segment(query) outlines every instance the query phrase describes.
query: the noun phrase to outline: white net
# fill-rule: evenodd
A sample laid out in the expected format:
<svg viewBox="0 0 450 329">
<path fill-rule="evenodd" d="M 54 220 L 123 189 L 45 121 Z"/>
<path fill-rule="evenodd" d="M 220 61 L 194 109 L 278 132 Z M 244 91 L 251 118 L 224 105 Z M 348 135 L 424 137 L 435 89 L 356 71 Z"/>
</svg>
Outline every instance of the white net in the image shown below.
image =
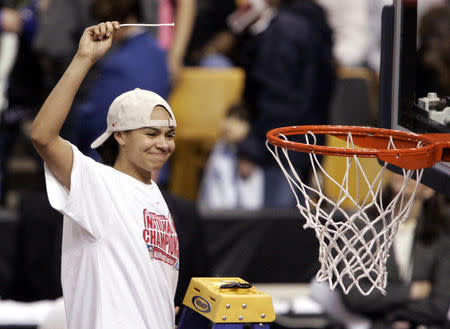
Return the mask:
<svg viewBox="0 0 450 329">
<path fill-rule="evenodd" d="M 375 288 L 384 294 L 387 283 L 386 261 L 389 256 L 389 250 L 399 226 L 408 216 L 413 203 L 416 190 L 424 170 L 403 170 L 403 183 L 401 189 L 387 201 L 383 191 L 384 183 L 383 179 L 387 170 L 387 162 L 380 166 L 377 172 L 366 172 L 362 160 L 355 155 L 345 158 L 346 163 L 343 176 L 339 180 L 327 171 L 316 154 L 308 153 L 312 171 L 310 185 L 300 179 L 301 175 L 291 162 L 288 150 L 266 143 L 267 147 L 281 168 L 297 200 L 297 206 L 306 221 L 303 228 L 313 228 L 319 243 L 319 253 L 320 269 L 316 276 L 318 281 L 328 281 L 331 289 L 339 285 L 346 294 L 355 286 L 362 295 L 369 295 Z M 325 183 L 334 185 L 339 192 L 337 196 L 328 196 L 324 189 Z M 316 144 L 316 136 L 310 132 L 304 135 L 306 144 Z M 350 131 L 347 136 L 347 148 L 358 148 L 353 143 Z M 350 189 L 350 177 L 356 181 L 356 191 Z M 396 149 L 392 137 L 389 142 L 389 148 Z M 408 185 L 412 177 L 415 181 Z M 283 139 L 288 140 L 286 136 L 280 135 Z M 405 193 L 407 188 L 411 189 L 412 184 L 412 190 Z M 361 195 L 361 190 L 368 191 Z M 350 207 L 342 205 L 350 203 Z M 364 189 L 358 188 L 364 185 Z"/>
</svg>

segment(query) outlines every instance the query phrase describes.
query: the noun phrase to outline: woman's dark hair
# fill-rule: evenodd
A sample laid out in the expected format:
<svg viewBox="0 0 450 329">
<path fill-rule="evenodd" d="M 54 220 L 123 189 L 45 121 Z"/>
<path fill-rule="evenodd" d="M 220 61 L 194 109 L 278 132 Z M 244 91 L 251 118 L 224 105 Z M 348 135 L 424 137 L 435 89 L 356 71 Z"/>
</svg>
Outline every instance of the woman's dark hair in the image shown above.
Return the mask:
<svg viewBox="0 0 450 329">
<path fill-rule="evenodd" d="M 94 0 L 91 5 L 91 13 L 94 19 L 100 22 L 111 21 L 117 21 L 121 22 L 125 21 L 127 17 L 131 16 L 135 16 L 139 20 L 142 18 L 140 0 Z"/>
<path fill-rule="evenodd" d="M 102 160 L 103 164 L 110 166 L 114 166 L 116 160 L 119 152 L 119 149 L 118 144 L 113 135 L 111 135 L 102 145 L 97 148 L 97 152 L 98 152 Z"/>
</svg>

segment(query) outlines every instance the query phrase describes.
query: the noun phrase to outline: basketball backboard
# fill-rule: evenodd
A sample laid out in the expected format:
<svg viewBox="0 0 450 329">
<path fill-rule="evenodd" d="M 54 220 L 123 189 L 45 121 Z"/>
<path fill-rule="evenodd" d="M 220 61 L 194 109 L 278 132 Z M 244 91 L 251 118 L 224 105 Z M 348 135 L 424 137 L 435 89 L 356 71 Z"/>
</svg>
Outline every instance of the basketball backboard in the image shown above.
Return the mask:
<svg viewBox="0 0 450 329">
<path fill-rule="evenodd" d="M 382 33 L 380 79 L 380 99 L 379 126 L 381 127 L 423 134 L 430 133 L 450 133 L 450 107 L 448 95 L 440 95 L 433 85 L 437 85 L 431 81 L 430 85 L 424 84 L 424 79 L 419 73 L 418 59 L 419 55 L 419 38 L 418 33 L 420 22 L 420 18 L 418 14 L 428 0 L 394 0 L 393 6 L 384 7 L 382 22 Z M 450 195 L 450 162 L 441 162 L 430 168 L 426 169 L 422 178 L 422 183 L 446 195 Z M 435 108 L 436 101 L 441 101 L 441 105 Z M 391 171 L 398 171 L 397 167 L 391 166 Z"/>
</svg>

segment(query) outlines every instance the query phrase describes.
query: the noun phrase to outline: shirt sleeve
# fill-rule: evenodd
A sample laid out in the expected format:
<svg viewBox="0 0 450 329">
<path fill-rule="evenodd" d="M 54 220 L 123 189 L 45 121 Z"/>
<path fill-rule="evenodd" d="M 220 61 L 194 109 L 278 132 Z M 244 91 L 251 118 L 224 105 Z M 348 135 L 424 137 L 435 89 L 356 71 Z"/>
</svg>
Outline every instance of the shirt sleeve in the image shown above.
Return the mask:
<svg viewBox="0 0 450 329">
<path fill-rule="evenodd" d="M 78 150 L 76 146 L 71 145 L 73 153 L 73 163 L 71 175 L 71 186 L 69 190 L 54 176 L 45 164 L 45 178 L 48 198 L 51 206 L 80 225 L 89 235 L 89 239 L 95 241 L 102 238 L 108 225 L 108 214 L 104 212 L 108 207 L 110 202 L 107 202 L 110 192 L 108 185 L 111 180 L 106 178 L 105 169 L 101 164 L 84 155 Z"/>
</svg>

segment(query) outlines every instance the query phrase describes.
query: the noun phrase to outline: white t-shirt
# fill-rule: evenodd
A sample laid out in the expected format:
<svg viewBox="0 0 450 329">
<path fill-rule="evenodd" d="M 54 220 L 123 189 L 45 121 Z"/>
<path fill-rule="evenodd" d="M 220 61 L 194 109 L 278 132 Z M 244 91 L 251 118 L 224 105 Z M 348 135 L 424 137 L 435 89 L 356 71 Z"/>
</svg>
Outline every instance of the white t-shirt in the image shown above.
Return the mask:
<svg viewBox="0 0 450 329">
<path fill-rule="evenodd" d="M 174 296 L 178 277 L 179 259 L 178 239 L 172 218 L 165 202 L 156 184 L 145 184 L 111 167 L 103 165 L 82 154 L 76 147 L 72 146 L 74 157 L 70 193 L 45 167 L 47 191 L 50 204 L 64 215 L 61 276 L 68 328 L 75 329 L 174 329 Z"/>
</svg>

